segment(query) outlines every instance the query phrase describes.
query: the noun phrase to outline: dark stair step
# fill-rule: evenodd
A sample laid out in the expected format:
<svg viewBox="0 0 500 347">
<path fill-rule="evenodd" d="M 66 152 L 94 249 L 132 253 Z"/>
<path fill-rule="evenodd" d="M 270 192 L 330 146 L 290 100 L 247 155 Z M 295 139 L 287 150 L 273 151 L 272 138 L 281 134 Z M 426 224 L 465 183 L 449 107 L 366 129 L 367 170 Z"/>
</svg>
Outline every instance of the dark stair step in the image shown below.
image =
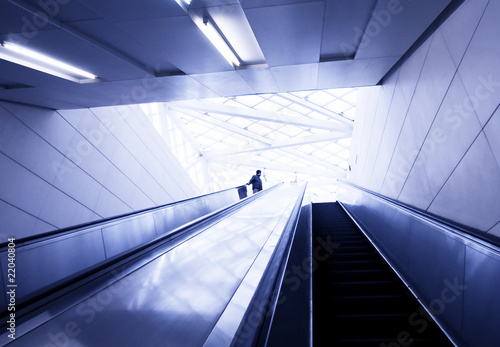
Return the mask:
<svg viewBox="0 0 500 347">
<path fill-rule="evenodd" d="M 335 260 L 329 259 L 325 261 L 329 269 L 334 270 L 347 270 L 345 271 L 354 270 L 364 270 L 371 269 L 369 270 L 382 269 L 387 269 L 387 264 L 383 261 L 379 259 L 365 260 L 355 261 L 351 260 L 347 261 Z"/>
<path fill-rule="evenodd" d="M 393 339 L 397 337 L 401 331 L 407 331 L 412 327 L 409 320 L 412 313 L 405 313 L 401 314 L 376 314 L 352 315 L 348 314 L 344 315 L 331 315 L 329 318 L 330 331 L 337 339 L 356 338 L 360 338 Z"/>
<path fill-rule="evenodd" d="M 324 235 L 338 236 L 340 237 L 345 236 L 349 236 L 362 235 L 360 232 L 353 227 L 345 228 L 340 228 L 337 226 L 331 226 L 333 227 L 323 228 L 316 228 L 315 231 L 315 235 L 321 236 Z M 335 233 L 332 234 L 332 228 L 335 228 Z"/>
<path fill-rule="evenodd" d="M 372 260 L 376 260 L 381 259 L 379 255 L 373 252 L 357 253 L 336 253 L 334 248 L 334 252 L 329 256 L 328 260 L 333 262 L 334 261 L 351 261 Z"/>
<path fill-rule="evenodd" d="M 329 240 L 336 243 L 338 247 L 370 247 L 373 249 L 371 244 L 366 239 L 364 240 Z"/>
<path fill-rule="evenodd" d="M 370 245 L 362 246 L 343 246 L 341 243 L 339 246 L 334 248 L 334 253 L 338 253 L 336 254 L 343 253 L 367 253 L 374 252 L 374 248 Z"/>
<path fill-rule="evenodd" d="M 350 347 L 399 347 L 403 346 L 418 347 L 442 347 L 447 345 L 442 343 L 444 342 L 435 341 L 428 339 L 419 338 L 417 333 L 413 335 L 406 331 L 402 331 L 398 338 L 390 339 L 344 339 L 336 340 L 334 344 L 330 341 L 318 342 L 320 343 L 314 342 L 314 346 L 319 347 L 329 347 L 333 346 Z"/>
<path fill-rule="evenodd" d="M 360 281 L 358 282 L 327 282 L 324 288 L 333 296 L 370 296 L 379 295 L 383 296 L 390 295 L 397 295 L 401 293 L 402 288 L 402 284 L 391 281 Z"/>
<path fill-rule="evenodd" d="M 367 239 L 365 237 L 357 235 L 345 235 L 343 236 L 334 236 L 330 237 L 330 240 L 334 242 L 340 242 L 359 241 L 367 241 Z"/>
<path fill-rule="evenodd" d="M 329 282 L 355 282 L 378 281 L 390 281 L 395 279 L 395 274 L 391 270 L 387 269 L 382 269 L 380 270 L 351 270 L 347 271 L 337 270 L 328 270 Z"/>
<path fill-rule="evenodd" d="M 403 295 L 389 295 L 385 296 L 379 295 L 377 296 L 338 296 L 329 298 L 328 303 L 332 313 L 339 314 L 398 314 L 405 313 L 410 314 L 417 311 L 418 305 L 411 297 Z"/>
</svg>

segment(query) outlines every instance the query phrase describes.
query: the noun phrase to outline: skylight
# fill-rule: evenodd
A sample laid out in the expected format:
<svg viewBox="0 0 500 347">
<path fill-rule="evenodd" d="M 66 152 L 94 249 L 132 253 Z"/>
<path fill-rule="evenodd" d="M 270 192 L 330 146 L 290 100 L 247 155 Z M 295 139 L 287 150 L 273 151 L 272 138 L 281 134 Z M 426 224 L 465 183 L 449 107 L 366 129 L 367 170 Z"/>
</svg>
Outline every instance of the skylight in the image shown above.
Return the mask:
<svg viewBox="0 0 500 347">
<path fill-rule="evenodd" d="M 345 177 L 349 166 L 348 162 L 357 93 L 357 89 L 345 88 L 346 89 L 310 91 L 274 94 L 264 94 L 212 99 L 175 102 L 161 104 L 163 122 L 172 123 L 185 128 L 181 133 L 189 134 L 190 147 L 174 153 L 188 153 L 189 150 L 202 152 L 189 156 L 191 161 L 179 158 L 180 163 L 188 163 L 185 166 L 194 182 L 198 183 L 202 192 L 214 191 L 245 184 L 257 168 L 263 171 L 264 186 L 269 187 L 280 182 L 293 180 L 308 181 L 312 198 L 327 194 L 334 194 L 337 180 Z M 172 143 L 172 139 L 168 134 L 164 137 L 170 146 L 186 146 L 186 142 Z M 263 112 L 274 119 L 268 121 L 261 119 Z M 300 125 L 288 123 L 289 119 L 296 120 Z M 204 111 L 198 111 L 202 107 L 209 107 Z"/>
</svg>

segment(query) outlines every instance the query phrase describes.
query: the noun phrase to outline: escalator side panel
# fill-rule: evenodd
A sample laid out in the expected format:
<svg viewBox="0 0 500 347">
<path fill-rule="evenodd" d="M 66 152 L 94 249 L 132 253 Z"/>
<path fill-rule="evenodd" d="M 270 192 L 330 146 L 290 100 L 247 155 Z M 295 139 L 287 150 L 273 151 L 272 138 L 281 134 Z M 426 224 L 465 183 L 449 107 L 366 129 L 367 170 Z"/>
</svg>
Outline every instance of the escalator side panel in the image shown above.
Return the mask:
<svg viewBox="0 0 500 347">
<path fill-rule="evenodd" d="M 76 346 L 201 346 L 214 331 L 231 332 L 231 327 L 238 326 L 237 316 L 223 314 L 228 311 L 235 312 L 245 300 L 250 300 L 266 266 L 263 261 L 272 255 L 273 249 L 298 197 L 298 187 L 283 187 L 269 193 L 265 193 L 236 209 L 223 218 L 199 227 L 196 234 L 172 246 L 166 243 L 127 263 L 128 270 L 102 285 L 94 286 L 98 279 L 88 282 L 52 303 L 38 310 L 37 315 L 19 323 L 18 330 L 21 334 L 9 343 L 13 346 L 63 345 L 68 347 Z M 0 345 L 8 340 L 5 334 L 0 336 Z M 221 317 L 227 317 L 221 325 Z M 237 296 L 239 301 L 233 302 Z"/>
<path fill-rule="evenodd" d="M 312 339 L 310 328 L 312 319 L 311 314 L 312 269 L 316 260 L 312 257 L 312 240 L 310 220 L 311 218 L 311 205 L 310 203 L 302 207 L 301 213 L 287 265 L 281 290 L 274 315 L 273 323 L 266 346 L 271 347 L 278 347 L 282 346 L 295 347 L 309 347 Z"/>
<path fill-rule="evenodd" d="M 244 194 L 235 188 L 194 198 L 164 206 L 150 211 L 142 212 L 81 227 L 33 240 L 16 240 L 16 266 L 18 290 L 16 294 L 16 303 L 19 308 L 25 304 L 49 293 L 82 274 L 98 267 L 161 237 L 167 236 L 178 228 L 219 209 L 238 202 Z M 2 270 L 7 269 L 7 249 L 3 248 L 0 252 L 0 263 Z M 6 315 L 6 304 L 0 308 L 0 315 Z M 3 300 L 9 299 L 3 294 Z"/>
<path fill-rule="evenodd" d="M 411 342 L 411 346 L 448 346 L 452 345 L 418 302 L 343 210 L 338 203 L 328 203 L 326 204 L 313 204 L 313 235 L 317 247 L 326 238 L 337 245 L 334 251 L 326 260 L 320 263 L 314 275 L 314 346 L 396 346 L 402 341 Z M 418 318 L 425 318 L 426 328 L 422 330 L 414 321 Z"/>
</svg>

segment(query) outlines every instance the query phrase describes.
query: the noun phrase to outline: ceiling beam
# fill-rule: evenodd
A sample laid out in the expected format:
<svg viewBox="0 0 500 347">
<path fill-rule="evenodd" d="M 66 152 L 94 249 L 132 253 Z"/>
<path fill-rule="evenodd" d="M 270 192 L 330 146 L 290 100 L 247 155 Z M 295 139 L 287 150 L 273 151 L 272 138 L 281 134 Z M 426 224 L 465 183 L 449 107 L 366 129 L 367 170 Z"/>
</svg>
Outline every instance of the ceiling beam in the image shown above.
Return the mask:
<svg viewBox="0 0 500 347">
<path fill-rule="evenodd" d="M 200 113 L 192 110 L 176 108 L 169 106 L 170 112 L 176 112 L 196 119 L 204 122 L 210 125 L 214 125 L 221 128 L 236 134 L 240 135 L 249 139 L 255 141 L 268 145 L 271 145 L 271 141 L 262 136 L 260 136 L 249 131 L 238 127 L 229 123 L 220 120 L 210 116 L 204 113 Z"/>
<path fill-rule="evenodd" d="M 185 125 L 179 118 L 179 116 L 167 108 L 166 108 L 164 104 L 159 104 L 159 108 L 161 117 L 168 117 L 169 119 L 182 134 L 184 137 L 198 153 L 202 156 L 204 155 L 204 151 L 196 140 L 188 130 Z"/>
<path fill-rule="evenodd" d="M 345 124 L 352 126 L 354 121 L 346 117 L 341 114 L 331 111 L 321 106 L 312 103 L 304 99 L 288 93 L 289 94 L 279 94 L 279 98 L 280 97 L 289 101 L 293 103 L 298 104 L 313 111 L 320 113 L 330 118 Z M 341 99 L 340 97 L 336 99 Z"/>
<path fill-rule="evenodd" d="M 249 148 L 239 148 L 228 150 L 208 151 L 205 156 L 210 157 L 238 154 L 247 153 L 258 151 L 263 151 L 276 149 L 280 149 L 286 147 L 298 146 L 306 144 L 328 141 L 333 141 L 349 137 L 351 136 L 345 133 L 336 132 L 327 133 L 327 134 L 304 136 L 300 137 L 296 137 L 284 140 L 279 140 L 263 146 L 261 145 L 256 145 Z"/>
<path fill-rule="evenodd" d="M 219 114 L 256 120 L 269 122 L 280 123 L 308 128 L 316 128 L 330 130 L 342 131 L 352 133 L 353 124 L 344 124 L 339 122 L 325 121 L 302 117 L 290 116 L 283 114 L 272 112 L 262 111 L 249 108 L 238 107 L 216 104 L 210 102 L 196 100 L 198 101 L 181 101 L 169 103 L 170 107 L 177 110 L 187 109 L 202 112 L 217 113 Z"/>
<path fill-rule="evenodd" d="M 303 174 L 318 177 L 339 178 L 343 178 L 346 176 L 343 174 L 339 175 L 339 174 L 331 170 L 324 169 L 316 167 L 296 167 L 288 165 L 285 165 L 264 160 L 250 160 L 242 158 L 230 157 L 222 158 L 224 157 L 218 157 L 216 158 L 212 158 L 207 162 L 224 163 L 229 163 L 229 164 L 253 168 L 258 167 L 280 171 Z"/>
<path fill-rule="evenodd" d="M 307 162 L 311 163 L 311 165 L 323 168 L 327 170 L 336 172 L 340 177 L 344 177 L 346 173 L 346 171 L 338 167 L 323 160 L 313 157 L 312 155 L 306 154 L 298 150 L 294 150 L 287 148 L 286 148 L 282 150 L 292 155 L 296 156 Z"/>
</svg>

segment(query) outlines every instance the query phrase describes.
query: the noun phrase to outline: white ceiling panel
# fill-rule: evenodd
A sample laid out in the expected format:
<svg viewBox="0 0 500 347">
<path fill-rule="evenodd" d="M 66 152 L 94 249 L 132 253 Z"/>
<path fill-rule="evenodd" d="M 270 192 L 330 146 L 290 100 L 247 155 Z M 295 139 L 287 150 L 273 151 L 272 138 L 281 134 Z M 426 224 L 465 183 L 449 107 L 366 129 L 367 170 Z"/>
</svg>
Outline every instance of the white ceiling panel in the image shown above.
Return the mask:
<svg viewBox="0 0 500 347">
<path fill-rule="evenodd" d="M 157 88 L 147 89 L 141 100 L 145 102 L 194 99 L 204 97 L 245 95 L 255 93 L 273 93 L 279 91 L 298 91 L 340 87 L 375 85 L 431 25 L 449 3 L 454 6 L 463 0 L 379 0 L 254 0 L 250 1 L 226 0 L 194 0 L 184 9 L 174 0 L 74 0 L 70 1 L 6 0 L 0 2 L 0 42 L 15 42 L 95 74 L 101 79 L 95 84 L 77 84 L 33 70 L 0 60 L 0 99 L 54 108 L 89 107 L 131 102 L 122 96 L 156 79 Z M 248 47 L 252 54 L 242 64 L 260 64 L 250 69 L 235 68 L 228 63 L 189 17 L 194 13 L 210 17 L 219 24 L 220 34 L 238 50 Z"/>
<path fill-rule="evenodd" d="M 370 86 L 378 84 L 388 70 L 398 61 L 399 57 L 387 57 L 385 58 L 361 59 L 355 59 L 349 68 L 344 81 L 345 86 Z"/>
<path fill-rule="evenodd" d="M 271 93 L 278 92 L 278 86 L 271 71 L 267 68 L 263 68 L 259 69 L 255 68 L 256 69 L 246 69 L 238 70 L 238 72 L 247 83 L 251 87 L 255 93 Z"/>
<path fill-rule="evenodd" d="M 408 0 L 404 1 L 384 0 L 380 0 L 374 10 L 370 19 L 365 27 L 364 34 L 355 57 L 361 59 L 379 57 L 398 56 L 402 56 L 435 19 L 437 15 L 441 13 L 452 0 L 426 0 L 414 1 Z"/>
<path fill-rule="evenodd" d="M 71 6 L 67 6 L 68 0 L 44 1 L 38 0 L 7 0 L 14 5 L 17 4 L 18 7 L 30 7 L 36 11 L 36 12 L 41 11 L 45 13 L 50 17 L 55 17 L 55 16 L 64 22 L 96 19 L 101 17 L 97 11 L 91 10 L 91 7 L 87 6 L 81 1 L 74 1 Z M 33 22 L 33 17 L 28 17 L 26 17 Z M 22 16 L 26 16 L 25 12 Z"/>
<path fill-rule="evenodd" d="M 189 95 L 189 99 L 197 99 L 214 98 L 220 96 L 201 83 L 190 76 L 185 75 L 183 76 L 171 76 L 163 77 L 159 78 L 162 82 L 167 83 L 183 91 L 184 91 L 185 95 Z M 178 100 L 186 99 L 184 98 Z"/>
<path fill-rule="evenodd" d="M 354 56 L 359 45 L 366 23 L 369 19 L 377 0 L 330 0 L 326 2 L 324 24 L 321 47 L 321 61 L 336 59 L 346 59 Z"/>
<path fill-rule="evenodd" d="M 46 21 L 38 20 L 34 17 L 32 13 L 28 12 L 20 7 L 8 1 L 0 1 L 0 34 L 5 38 L 10 37 L 10 39 L 20 42 L 26 42 L 35 37 L 40 31 L 57 29 L 57 27 Z"/>
<path fill-rule="evenodd" d="M 257 8 L 269 6 L 287 5 L 294 4 L 310 2 L 316 2 L 319 0 L 253 0 L 251 1 L 241 1 L 243 9 L 244 8 Z"/>
<path fill-rule="evenodd" d="M 206 73 L 216 71 L 226 71 L 233 70 L 232 66 L 224 59 L 187 15 L 177 17 L 153 19 L 147 21 L 118 23 L 117 26 L 130 36 L 149 48 L 148 51 L 155 60 L 153 64 L 160 64 L 164 61 L 169 62 L 185 73 L 190 74 Z"/>
<path fill-rule="evenodd" d="M 183 15 L 182 9 L 177 5 L 175 1 L 163 0 L 94 0 L 77 0 L 106 19 L 112 22 L 117 22 L 130 21 L 140 19 L 149 19 L 178 16 Z"/>
<path fill-rule="evenodd" d="M 53 92 L 53 90 L 45 88 L 20 88 L 18 89 L 12 89 L 0 90 L 0 100 L 25 104 L 25 100 L 29 100 L 30 104 L 52 109 L 73 109 L 82 108 L 82 106 L 86 101 L 84 98 L 80 100 L 75 100 L 76 98 L 72 97 L 71 100 L 65 100 Z M 75 103 L 72 101 L 78 101 Z"/>
<path fill-rule="evenodd" d="M 231 71 L 229 72 L 223 72 L 206 74 L 192 75 L 194 79 L 208 88 L 214 92 L 221 96 L 242 95 L 253 94 L 254 92 L 242 77 L 235 71 Z"/>
<path fill-rule="evenodd" d="M 318 69 L 319 69 L 317 85 L 318 89 L 325 89 L 345 87 L 346 85 L 345 81 L 347 73 L 349 69 L 353 63 L 353 60 L 347 60 L 343 61 L 339 61 L 325 62 L 320 63 Z"/>
<path fill-rule="evenodd" d="M 141 38 L 137 37 L 133 37 L 116 25 L 103 19 L 82 21 L 71 24 L 74 28 L 97 40 L 105 47 L 120 47 L 116 49 L 118 51 L 129 60 L 135 60 L 136 64 L 152 71 L 159 73 L 163 73 L 179 71 L 179 69 L 166 59 L 159 59 L 160 54 L 160 50 L 147 41 L 147 37 Z M 123 26 L 130 27 L 137 23 L 133 22 Z"/>
<path fill-rule="evenodd" d="M 264 54 L 266 61 L 269 66 L 279 66 L 297 64 L 314 63 L 319 62 L 321 39 L 322 25 L 324 13 L 324 1 L 313 2 L 279 6 L 247 9 L 245 12 L 252 28 Z"/>
<path fill-rule="evenodd" d="M 301 65 L 295 65 L 272 67 L 271 70 L 275 80 L 281 92 L 299 90 L 297 87 L 301 86 L 300 90 L 309 90 L 317 88 L 318 70 L 319 64 L 305 64 Z"/>
</svg>

